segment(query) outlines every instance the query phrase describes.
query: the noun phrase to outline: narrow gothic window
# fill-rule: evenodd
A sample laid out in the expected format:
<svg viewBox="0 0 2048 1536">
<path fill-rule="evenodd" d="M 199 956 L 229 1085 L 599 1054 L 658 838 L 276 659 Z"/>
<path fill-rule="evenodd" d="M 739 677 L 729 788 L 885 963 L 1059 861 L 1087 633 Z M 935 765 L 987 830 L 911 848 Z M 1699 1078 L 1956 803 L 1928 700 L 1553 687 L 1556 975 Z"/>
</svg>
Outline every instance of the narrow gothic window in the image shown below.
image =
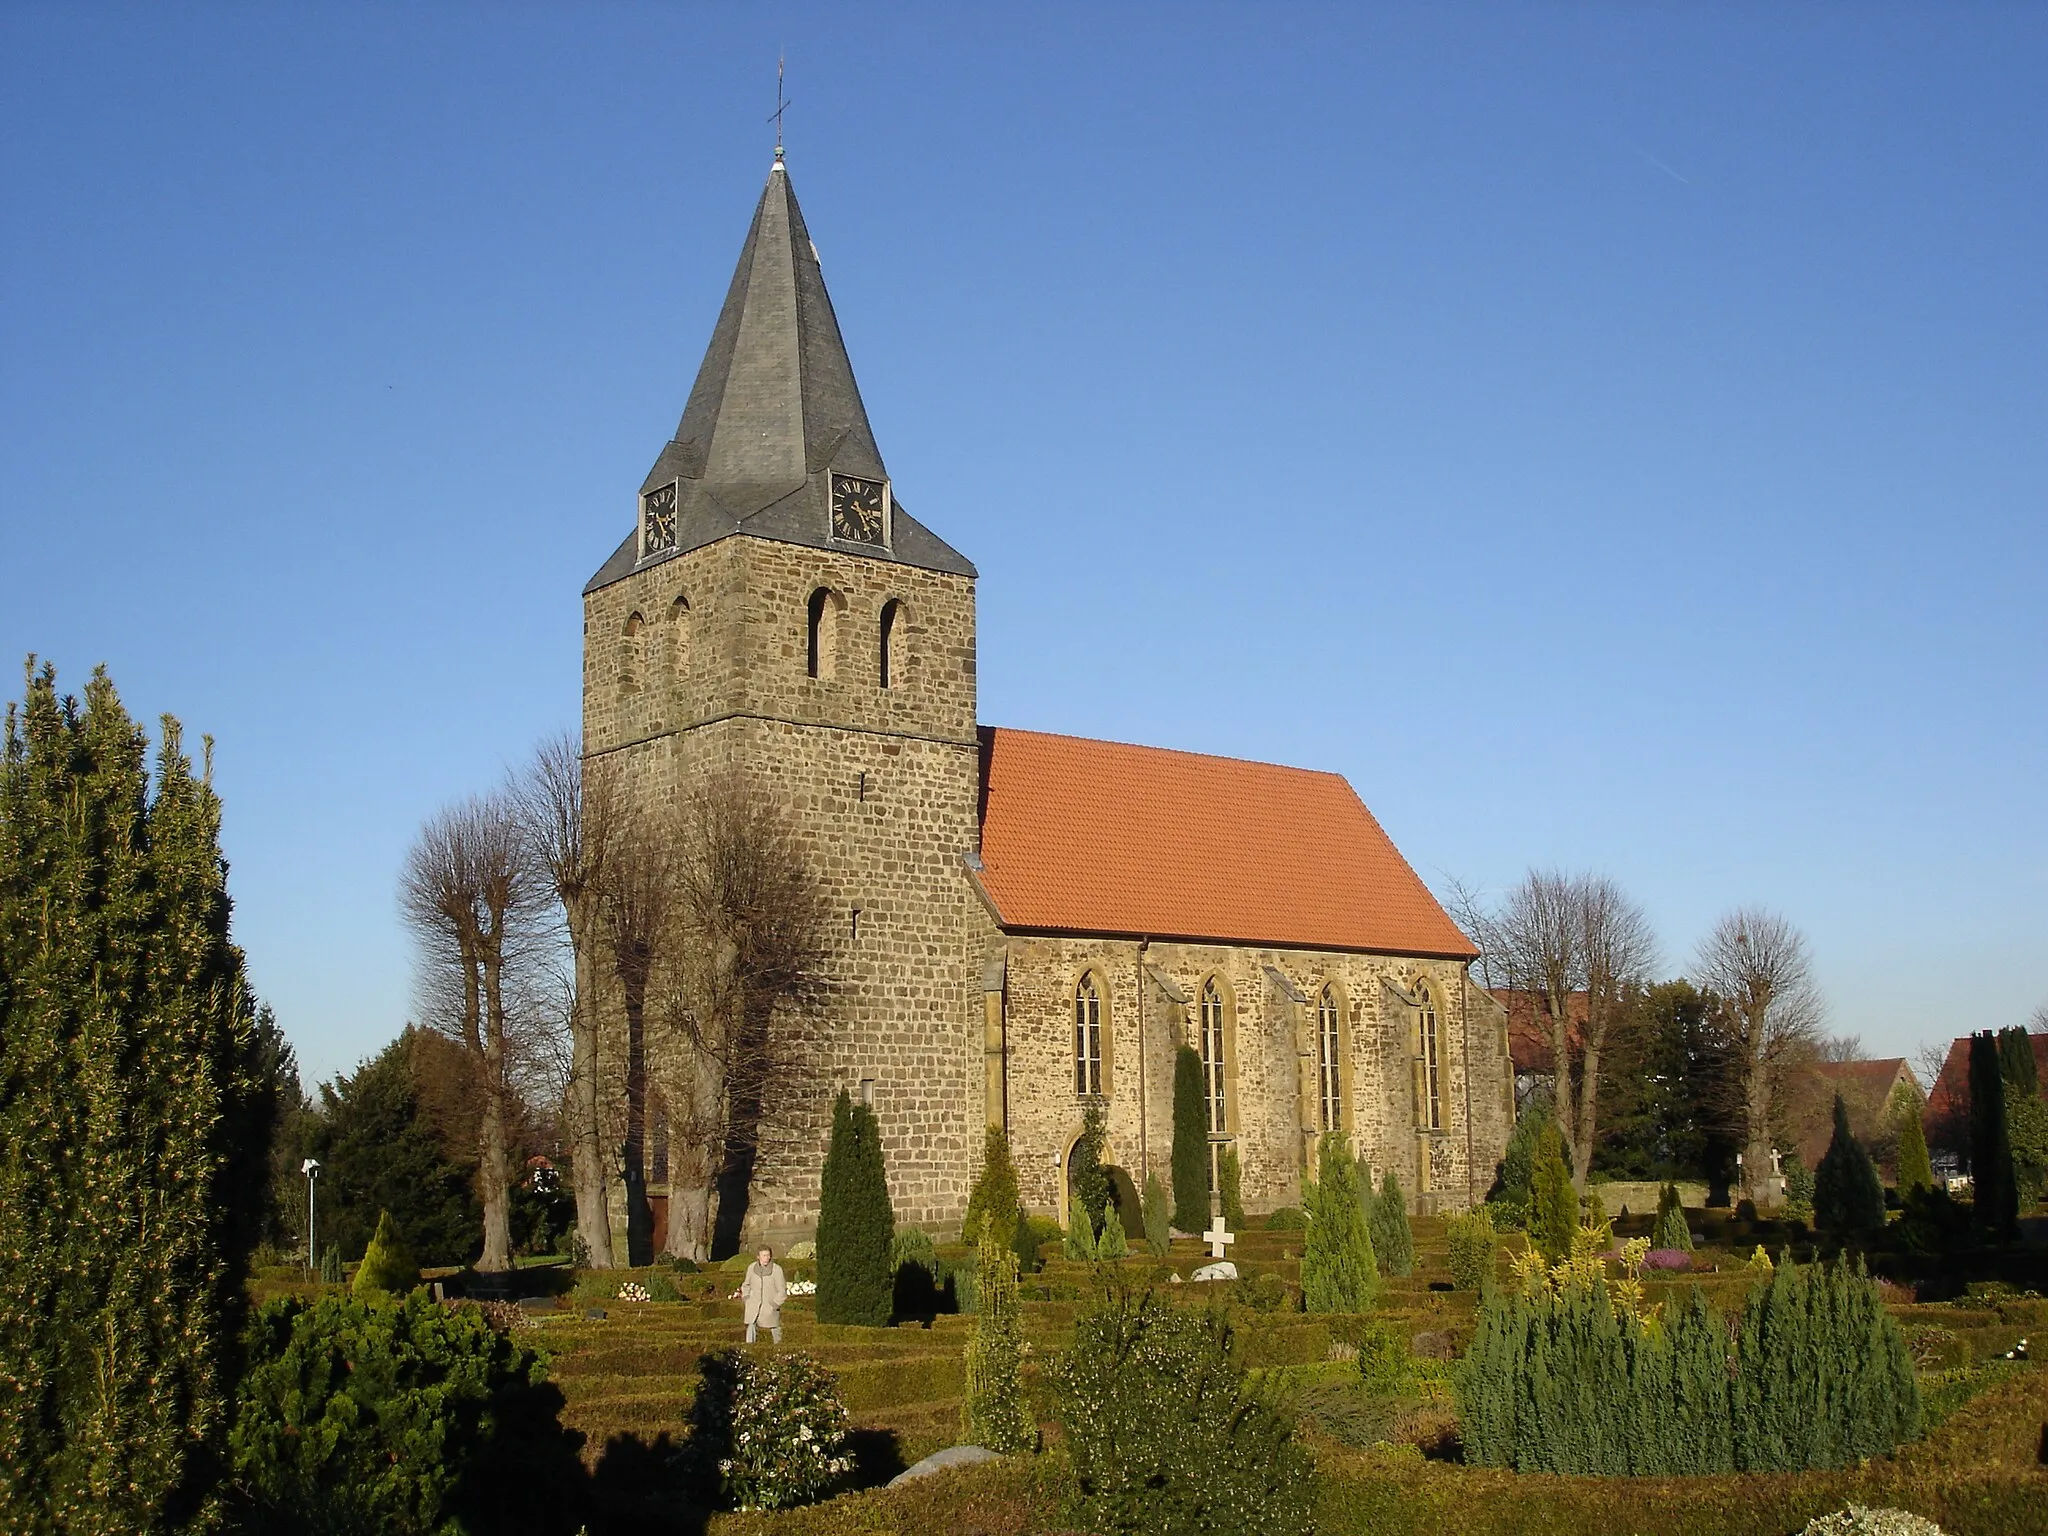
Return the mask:
<svg viewBox="0 0 2048 1536">
<path fill-rule="evenodd" d="M 1210 1132 L 1220 1134 L 1227 1130 L 1225 1070 L 1224 1003 L 1214 979 L 1204 981 L 1200 1001 L 1200 1052 Z"/>
<path fill-rule="evenodd" d="M 884 689 L 891 687 L 891 656 L 893 633 L 902 608 L 901 600 L 891 599 L 882 607 L 879 632 L 879 684 Z"/>
<path fill-rule="evenodd" d="M 1094 976 L 1090 973 L 1083 975 L 1075 989 L 1075 1093 L 1085 1096 L 1099 1096 L 1102 1092 L 1101 998 Z"/>
<path fill-rule="evenodd" d="M 812 593 L 808 606 L 808 639 L 807 660 L 808 676 L 828 680 L 836 675 L 837 616 L 844 602 L 829 588 L 821 587 Z"/>
<path fill-rule="evenodd" d="M 1326 985 L 1318 1000 L 1318 1054 L 1321 1127 L 1325 1131 L 1340 1131 L 1342 1122 L 1341 1049 L 1341 1013 L 1335 987 Z"/>
<path fill-rule="evenodd" d="M 690 607 L 686 596 L 678 595 L 671 605 L 667 639 L 669 651 L 668 658 L 669 679 L 671 686 L 678 686 L 687 673 Z"/>
<path fill-rule="evenodd" d="M 1439 1130 L 1442 1124 L 1438 1016 L 1431 994 L 1423 989 L 1419 1032 L 1421 1048 L 1420 1070 L 1424 1094 L 1424 1125 L 1431 1130 Z"/>
<path fill-rule="evenodd" d="M 641 614 L 636 611 L 629 615 L 623 628 L 620 658 L 619 685 L 621 693 L 637 693 L 641 686 L 642 658 L 644 622 Z"/>
</svg>

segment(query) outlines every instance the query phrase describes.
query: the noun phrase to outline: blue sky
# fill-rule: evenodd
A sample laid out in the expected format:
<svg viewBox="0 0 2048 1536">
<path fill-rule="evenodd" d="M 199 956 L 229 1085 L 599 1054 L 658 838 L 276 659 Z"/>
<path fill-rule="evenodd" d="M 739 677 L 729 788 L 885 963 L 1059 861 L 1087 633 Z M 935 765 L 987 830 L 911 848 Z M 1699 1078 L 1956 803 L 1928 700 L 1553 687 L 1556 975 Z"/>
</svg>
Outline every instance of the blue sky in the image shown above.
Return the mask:
<svg viewBox="0 0 2048 1536">
<path fill-rule="evenodd" d="M 1887 1052 L 2028 1016 L 2048 987 L 2048 13 L 2037 7 L 1033 7 L 109 7 L 11 4 L 0 20 L 0 656 L 47 655 L 74 685 L 103 660 L 138 715 L 170 711 L 216 738 L 239 937 L 311 1074 L 327 1075 L 380 1046 L 408 1015 L 409 956 L 393 910 L 396 868 L 419 821 L 578 718 L 580 586 L 631 524 L 634 490 L 679 415 L 768 166 L 775 53 L 789 52 L 789 161 L 896 488 L 911 511 L 979 563 L 983 720 L 1342 770 L 1423 874 L 1502 888 L 1533 863 L 1606 871 L 1648 905 L 1673 972 L 1720 910 L 1764 902 L 1808 931 L 1838 1027 Z"/>
</svg>

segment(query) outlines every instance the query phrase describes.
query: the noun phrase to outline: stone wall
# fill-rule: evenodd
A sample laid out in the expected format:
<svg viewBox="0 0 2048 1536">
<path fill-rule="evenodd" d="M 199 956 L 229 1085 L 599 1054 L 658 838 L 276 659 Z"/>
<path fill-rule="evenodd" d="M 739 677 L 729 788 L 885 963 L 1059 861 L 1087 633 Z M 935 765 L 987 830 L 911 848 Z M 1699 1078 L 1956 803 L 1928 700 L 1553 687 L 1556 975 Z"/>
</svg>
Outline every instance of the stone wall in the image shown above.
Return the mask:
<svg viewBox="0 0 2048 1536">
<path fill-rule="evenodd" d="M 1064 937 L 1010 937 L 1003 942 L 1006 1109 L 1026 1204 L 1047 1214 L 1064 1208 L 1062 1160 L 1081 1130 L 1085 1102 L 1074 1089 L 1073 997 L 1083 970 L 1094 971 L 1106 1007 L 1105 1093 L 1110 1157 L 1142 1183 L 1147 1166 L 1170 1181 L 1173 1053 L 1183 1041 L 1192 1044 L 1204 982 L 1215 984 L 1225 1005 L 1228 1133 L 1238 1148 L 1246 1209 L 1260 1212 L 1300 1202 L 1302 1167 L 1320 1117 L 1316 1049 L 1317 1005 L 1325 986 L 1335 989 L 1343 1033 L 1343 1132 L 1378 1173 L 1392 1168 L 1419 1209 L 1457 1209 L 1483 1197 L 1511 1128 L 1512 1078 L 1501 1011 L 1456 961 L 1283 949 Z M 1423 1126 L 1417 1109 L 1416 1032 L 1425 994 L 1434 1002 L 1438 1023 L 1438 1127 Z"/>
</svg>

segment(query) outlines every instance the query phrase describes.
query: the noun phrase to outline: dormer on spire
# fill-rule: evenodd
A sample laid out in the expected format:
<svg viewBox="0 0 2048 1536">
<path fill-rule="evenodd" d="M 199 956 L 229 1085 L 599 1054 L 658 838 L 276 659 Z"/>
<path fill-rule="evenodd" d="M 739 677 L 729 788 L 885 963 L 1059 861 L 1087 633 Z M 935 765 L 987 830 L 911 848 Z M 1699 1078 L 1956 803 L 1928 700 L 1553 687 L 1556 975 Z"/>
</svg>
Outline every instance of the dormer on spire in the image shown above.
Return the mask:
<svg viewBox="0 0 2048 1536">
<path fill-rule="evenodd" d="M 641 488 L 634 532 L 585 588 L 592 591 L 652 562 L 737 534 L 851 552 L 898 563 L 973 576 L 973 565 L 902 511 L 874 439 L 819 265 L 786 169 L 778 155 L 756 209 L 732 282 L 674 438 L 663 450 Z"/>
</svg>

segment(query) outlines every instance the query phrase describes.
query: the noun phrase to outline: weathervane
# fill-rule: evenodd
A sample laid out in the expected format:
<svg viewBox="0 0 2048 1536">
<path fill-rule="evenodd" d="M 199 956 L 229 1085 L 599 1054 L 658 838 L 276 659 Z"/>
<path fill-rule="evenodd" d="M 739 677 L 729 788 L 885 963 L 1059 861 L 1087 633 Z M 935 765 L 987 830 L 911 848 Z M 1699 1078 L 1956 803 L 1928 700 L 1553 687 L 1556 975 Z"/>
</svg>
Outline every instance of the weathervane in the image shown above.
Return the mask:
<svg viewBox="0 0 2048 1536">
<path fill-rule="evenodd" d="M 775 165 L 780 168 L 784 158 L 783 135 L 783 115 L 790 103 L 784 98 L 784 57 L 779 50 L 777 76 L 777 108 L 768 120 L 774 124 L 776 135 L 774 158 Z"/>
</svg>

